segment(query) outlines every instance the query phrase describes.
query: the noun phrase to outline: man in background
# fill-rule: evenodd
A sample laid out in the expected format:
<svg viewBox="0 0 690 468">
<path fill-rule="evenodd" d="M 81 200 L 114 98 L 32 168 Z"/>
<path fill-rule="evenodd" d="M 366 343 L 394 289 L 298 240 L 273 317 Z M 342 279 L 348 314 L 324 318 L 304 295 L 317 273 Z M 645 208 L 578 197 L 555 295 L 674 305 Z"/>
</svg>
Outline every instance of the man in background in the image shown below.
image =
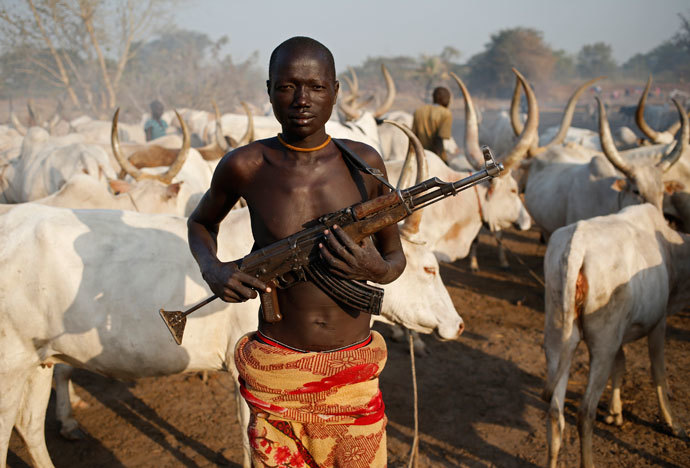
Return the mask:
<svg viewBox="0 0 690 468">
<path fill-rule="evenodd" d="M 444 87 L 436 87 L 433 92 L 433 104 L 427 104 L 417 109 L 414 113 L 414 117 L 412 129 L 421 142 L 424 148 L 432 151 L 447 162 L 448 156 L 444 146 L 444 140 L 450 140 L 452 137 L 452 123 L 453 119 L 451 111 L 448 108 L 450 103 L 451 95 L 450 91 Z"/>
<path fill-rule="evenodd" d="M 152 117 L 146 121 L 144 128 L 145 129 L 146 141 L 150 141 L 161 137 L 165 135 L 168 127 L 167 121 L 162 120 L 162 116 L 164 108 L 162 103 L 155 99 L 150 105 Z"/>
</svg>

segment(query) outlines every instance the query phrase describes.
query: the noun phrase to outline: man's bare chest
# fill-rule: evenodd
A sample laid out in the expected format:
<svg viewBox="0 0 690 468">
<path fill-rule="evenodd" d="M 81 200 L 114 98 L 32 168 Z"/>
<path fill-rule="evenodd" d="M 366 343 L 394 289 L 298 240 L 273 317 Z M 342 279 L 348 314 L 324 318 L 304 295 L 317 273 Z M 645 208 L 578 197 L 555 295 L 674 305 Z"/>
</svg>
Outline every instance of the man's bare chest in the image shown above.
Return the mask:
<svg viewBox="0 0 690 468">
<path fill-rule="evenodd" d="M 258 244 L 263 245 L 288 236 L 304 228 L 305 224 L 320 216 L 354 204 L 368 198 L 367 189 L 361 176 L 357 173 L 353 174 L 343 160 L 319 167 L 302 167 L 290 168 L 269 166 L 258 171 L 245 197 L 251 213 L 253 235 Z"/>
</svg>

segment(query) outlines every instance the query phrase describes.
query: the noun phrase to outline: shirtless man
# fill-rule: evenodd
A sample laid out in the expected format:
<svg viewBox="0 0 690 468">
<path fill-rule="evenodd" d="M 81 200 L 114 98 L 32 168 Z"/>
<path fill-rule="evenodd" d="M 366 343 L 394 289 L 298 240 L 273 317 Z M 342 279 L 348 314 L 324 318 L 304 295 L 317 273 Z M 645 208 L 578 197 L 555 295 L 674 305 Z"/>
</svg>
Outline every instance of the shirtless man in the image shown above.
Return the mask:
<svg viewBox="0 0 690 468">
<path fill-rule="evenodd" d="M 385 345 L 380 335 L 370 330 L 370 314 L 343 308 L 309 280 L 277 291 L 282 320 L 276 323 L 265 322 L 259 314 L 259 331 L 239 341 L 235 356 L 243 392 L 252 412 L 249 430 L 253 462 L 258 466 L 285 462 L 292 466 L 313 466 L 350 466 L 347 457 L 353 456 L 351 439 L 365 438 L 367 466 L 386 466 L 385 419 L 377 378 L 385 362 Z M 238 270 L 236 264 L 220 262 L 216 256 L 218 225 L 241 196 L 247 201 L 256 248 L 261 248 L 303 229 L 304 224 L 322 215 L 386 193 L 388 189 L 375 179 L 352 168 L 324 130 L 339 92 L 333 58 L 328 48 L 310 38 L 294 37 L 280 44 L 271 55 L 267 87 L 273 111 L 283 130 L 279 136 L 255 142 L 226 154 L 215 171 L 212 184 L 188 220 L 190 248 L 211 290 L 226 302 L 241 302 L 257 296 L 257 290 L 269 290 L 263 282 Z M 406 264 L 396 224 L 357 244 L 337 226 L 325 232 L 320 254 L 332 274 L 346 279 L 390 283 L 401 274 Z M 374 149 L 360 142 L 343 142 L 369 165 L 385 173 L 383 161 Z M 305 395 L 304 399 L 285 398 L 285 393 Z M 270 373 L 256 367 L 256 363 L 272 367 Z"/>
</svg>

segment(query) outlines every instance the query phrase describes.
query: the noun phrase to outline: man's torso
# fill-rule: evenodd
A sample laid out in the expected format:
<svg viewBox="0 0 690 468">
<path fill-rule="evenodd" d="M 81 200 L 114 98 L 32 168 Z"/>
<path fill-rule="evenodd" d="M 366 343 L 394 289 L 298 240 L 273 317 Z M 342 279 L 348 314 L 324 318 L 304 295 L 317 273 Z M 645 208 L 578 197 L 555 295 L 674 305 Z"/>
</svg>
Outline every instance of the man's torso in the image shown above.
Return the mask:
<svg viewBox="0 0 690 468">
<path fill-rule="evenodd" d="M 353 173 L 334 144 L 330 144 L 316 155 L 305 154 L 298 160 L 290 158 L 283 147 L 274 138 L 254 143 L 251 152 L 243 163 L 250 164 L 252 168 L 236 190 L 237 194 L 245 198 L 250 211 L 253 236 L 257 247 L 261 248 L 303 229 L 306 223 L 320 216 L 354 204 L 368 198 L 374 191 L 376 182 L 357 173 Z M 370 315 L 363 313 L 343 310 L 328 296 L 311 282 L 300 282 L 290 287 L 278 290 L 279 305 L 283 318 L 279 323 L 260 322 L 260 330 L 272 338 L 297 348 L 317 351 L 338 348 L 364 339 L 369 333 Z M 348 142 L 352 148 L 357 142 Z M 359 188 L 354 179 L 359 179 Z"/>
</svg>

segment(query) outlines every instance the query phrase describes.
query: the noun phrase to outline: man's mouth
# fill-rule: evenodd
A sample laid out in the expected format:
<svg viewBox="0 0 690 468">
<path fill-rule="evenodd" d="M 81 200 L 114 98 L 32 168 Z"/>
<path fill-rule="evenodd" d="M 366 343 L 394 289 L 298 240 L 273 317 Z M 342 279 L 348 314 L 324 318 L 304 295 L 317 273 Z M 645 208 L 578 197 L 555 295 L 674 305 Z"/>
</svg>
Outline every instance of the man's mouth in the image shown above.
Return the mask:
<svg viewBox="0 0 690 468">
<path fill-rule="evenodd" d="M 299 124 L 306 124 L 308 123 L 316 117 L 312 114 L 292 114 L 289 118 L 293 121 Z"/>
</svg>

